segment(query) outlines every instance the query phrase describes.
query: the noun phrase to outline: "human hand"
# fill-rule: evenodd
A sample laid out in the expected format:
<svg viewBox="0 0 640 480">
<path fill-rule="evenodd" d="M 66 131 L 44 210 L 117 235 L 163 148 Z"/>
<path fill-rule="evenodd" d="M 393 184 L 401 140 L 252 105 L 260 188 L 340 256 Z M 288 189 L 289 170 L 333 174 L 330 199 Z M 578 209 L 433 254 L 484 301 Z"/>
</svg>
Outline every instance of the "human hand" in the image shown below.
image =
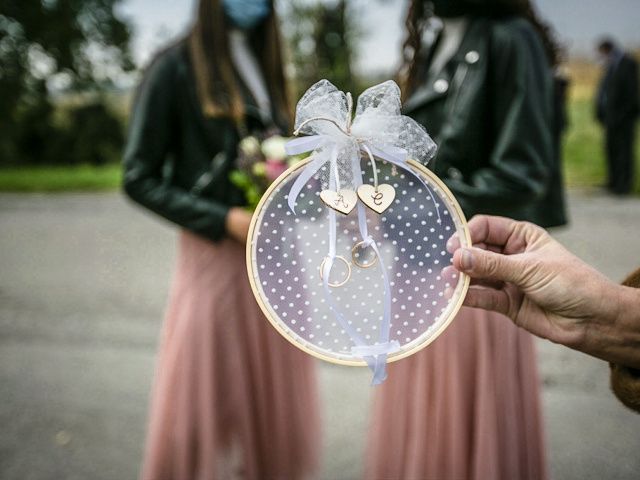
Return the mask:
<svg viewBox="0 0 640 480">
<path fill-rule="evenodd" d="M 237 207 L 232 207 L 227 214 L 225 226 L 228 235 L 241 243 L 246 244 L 250 224 L 252 216 L 252 214 L 243 208 Z"/>
<path fill-rule="evenodd" d="M 536 335 L 603 358 L 607 356 L 607 346 L 601 344 L 612 330 L 620 313 L 622 289 L 568 251 L 541 228 L 529 223 L 514 221 L 503 217 L 477 216 L 468 222 L 473 248 L 462 248 L 456 235 L 449 240 L 447 247 L 450 252 L 454 252 L 453 265 L 456 269 L 469 275 L 472 279 L 472 285 L 465 299 L 464 305 L 500 312 L 511 318 L 514 323 Z"/>
</svg>

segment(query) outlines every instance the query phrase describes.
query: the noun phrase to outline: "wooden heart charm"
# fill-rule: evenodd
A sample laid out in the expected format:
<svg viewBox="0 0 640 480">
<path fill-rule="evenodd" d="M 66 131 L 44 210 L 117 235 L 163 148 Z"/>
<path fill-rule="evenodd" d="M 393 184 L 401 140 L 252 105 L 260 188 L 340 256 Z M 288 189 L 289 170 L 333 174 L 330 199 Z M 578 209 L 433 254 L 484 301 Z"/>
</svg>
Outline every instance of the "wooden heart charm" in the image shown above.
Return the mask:
<svg viewBox="0 0 640 480">
<path fill-rule="evenodd" d="M 358 187 L 357 194 L 361 201 L 368 207 L 379 214 L 383 213 L 392 203 L 395 198 L 395 188 L 388 184 L 379 184 L 377 190 L 373 185 L 364 184 Z"/>
<path fill-rule="evenodd" d="M 350 190 L 342 189 L 337 192 L 330 190 L 325 190 L 320 193 L 321 200 L 329 207 L 345 215 L 349 214 L 355 207 L 357 203 L 357 196 L 355 192 Z"/>
</svg>

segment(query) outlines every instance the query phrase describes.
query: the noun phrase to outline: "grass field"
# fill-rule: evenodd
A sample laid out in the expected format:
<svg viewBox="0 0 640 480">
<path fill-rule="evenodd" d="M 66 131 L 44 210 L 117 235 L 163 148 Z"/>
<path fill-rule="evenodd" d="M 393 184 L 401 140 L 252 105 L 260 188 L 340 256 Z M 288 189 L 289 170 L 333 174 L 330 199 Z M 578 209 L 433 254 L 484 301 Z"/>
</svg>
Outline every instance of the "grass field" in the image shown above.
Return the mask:
<svg viewBox="0 0 640 480">
<path fill-rule="evenodd" d="M 575 61 L 570 65 L 569 74 L 571 81 L 569 105 L 569 126 L 564 139 L 563 160 L 564 164 L 565 182 L 569 187 L 597 187 L 605 182 L 605 174 L 604 139 L 602 129 L 595 120 L 593 100 L 599 75 L 599 71 L 593 64 Z M 636 142 L 636 164 L 635 193 L 640 195 L 640 142 Z"/>
<path fill-rule="evenodd" d="M 605 177 L 605 163 L 603 145 L 604 140 L 601 128 L 593 119 L 593 105 L 591 99 L 572 99 L 569 104 L 569 120 L 570 124 L 564 139 L 563 160 L 564 164 L 565 182 L 570 186 L 578 186 L 587 187 L 601 184 Z"/>
<path fill-rule="evenodd" d="M 564 164 L 565 182 L 569 187 L 592 188 L 605 182 L 605 166 L 602 130 L 593 118 L 593 97 L 600 73 L 597 67 L 587 62 L 573 61 L 569 66 L 568 72 L 571 80 L 569 107 L 569 126 L 564 139 Z M 83 166 L 77 167 L 32 167 L 5 169 L 0 169 L 0 191 L 33 192 L 116 190 L 120 184 L 121 174 L 119 164 L 100 167 Z M 636 142 L 636 159 L 638 163 L 635 190 L 636 194 L 640 194 L 640 142 Z"/>
<path fill-rule="evenodd" d="M 96 167 L 87 165 L 68 167 L 27 167 L 0 169 L 0 191 L 11 192 L 50 192 L 73 191 L 105 191 L 118 189 L 121 182 L 121 167 L 117 163 L 104 166 Z"/>
</svg>

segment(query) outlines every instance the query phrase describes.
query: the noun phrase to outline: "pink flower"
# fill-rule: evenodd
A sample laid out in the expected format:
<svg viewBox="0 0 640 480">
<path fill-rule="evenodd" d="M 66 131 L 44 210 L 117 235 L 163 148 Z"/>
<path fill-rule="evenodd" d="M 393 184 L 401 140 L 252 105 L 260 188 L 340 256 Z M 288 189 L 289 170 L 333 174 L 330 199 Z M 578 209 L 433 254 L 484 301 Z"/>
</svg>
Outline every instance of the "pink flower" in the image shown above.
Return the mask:
<svg viewBox="0 0 640 480">
<path fill-rule="evenodd" d="M 284 172 L 288 168 L 287 164 L 283 162 L 279 159 L 266 159 L 266 176 L 269 181 L 272 182 Z"/>
</svg>

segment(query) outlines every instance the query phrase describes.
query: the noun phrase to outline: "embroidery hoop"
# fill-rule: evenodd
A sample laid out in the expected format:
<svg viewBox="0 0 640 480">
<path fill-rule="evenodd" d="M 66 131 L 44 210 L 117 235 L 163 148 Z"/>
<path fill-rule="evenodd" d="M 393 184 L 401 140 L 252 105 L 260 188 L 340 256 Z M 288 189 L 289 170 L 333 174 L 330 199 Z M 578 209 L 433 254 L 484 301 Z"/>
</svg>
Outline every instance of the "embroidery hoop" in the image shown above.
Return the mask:
<svg viewBox="0 0 640 480">
<path fill-rule="evenodd" d="M 354 366 L 367 366 L 367 361 L 343 358 L 339 355 L 332 356 L 312 346 L 311 342 L 301 339 L 287 324 L 269 303 L 259 281 L 260 276 L 258 266 L 255 260 L 256 255 L 257 237 L 259 233 L 258 224 L 262 220 L 265 210 L 265 204 L 271 201 L 272 193 L 298 171 L 307 165 L 312 159 L 307 159 L 292 166 L 273 182 L 261 199 L 252 218 L 249 229 L 246 250 L 247 269 L 251 288 L 258 304 L 266 317 L 279 334 L 296 347 L 315 358 L 339 365 Z M 437 328 L 427 336 L 428 331 L 423 334 L 424 339 L 420 342 L 414 341 L 415 345 L 407 349 L 403 349 L 388 355 L 386 362 L 391 363 L 412 355 L 425 348 L 439 337 L 451 323 L 462 306 L 470 281 L 469 277 L 459 273 L 458 280 L 445 310 L 438 316 L 442 317 Z M 413 160 L 406 161 L 415 175 L 420 176 L 434 188 L 449 211 L 455 216 L 454 221 L 457 233 L 463 246 L 471 246 L 471 241 L 465 217 L 460 206 L 444 183 L 432 172 L 423 165 Z"/>
</svg>

